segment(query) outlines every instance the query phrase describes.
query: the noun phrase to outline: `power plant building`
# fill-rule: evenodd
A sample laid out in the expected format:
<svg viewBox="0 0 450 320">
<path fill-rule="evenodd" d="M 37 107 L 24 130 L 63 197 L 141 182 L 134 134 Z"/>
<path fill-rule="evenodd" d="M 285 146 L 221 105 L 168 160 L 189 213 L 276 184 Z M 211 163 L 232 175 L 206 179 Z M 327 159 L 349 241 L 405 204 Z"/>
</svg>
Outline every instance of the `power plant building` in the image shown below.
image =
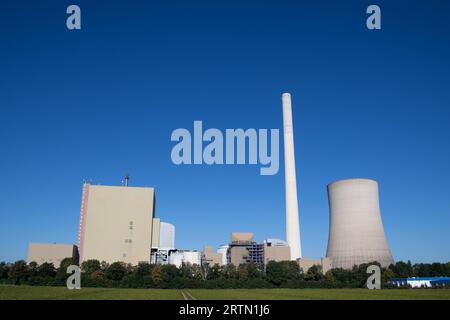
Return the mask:
<svg viewBox="0 0 450 320">
<path fill-rule="evenodd" d="M 150 262 L 151 249 L 160 247 L 175 248 L 175 226 L 161 221 L 155 217 L 155 193 L 153 188 L 145 187 L 113 186 L 93 185 L 86 182 L 83 187 L 78 240 L 80 263 L 90 259 L 94 259 L 111 263 L 119 261 L 136 265 L 140 262 Z"/>
<path fill-rule="evenodd" d="M 221 254 L 221 258 L 222 260 L 221 265 L 226 265 L 227 263 L 227 253 L 229 246 L 227 245 L 222 245 L 217 249 L 217 253 Z"/>
<path fill-rule="evenodd" d="M 175 251 L 170 253 L 168 260 L 168 263 L 174 265 L 179 268 L 182 264 L 201 265 L 202 252 L 195 250 L 177 250 Z"/>
<path fill-rule="evenodd" d="M 245 263 L 249 263 L 264 264 L 264 247 L 262 244 L 258 244 L 253 238 L 253 233 L 247 233 L 235 232 L 231 234 L 231 241 L 227 253 L 227 264 L 239 265 Z"/>
<path fill-rule="evenodd" d="M 66 258 L 78 258 L 78 251 L 76 246 L 71 244 L 44 243 L 29 243 L 27 263 L 35 262 L 39 265 L 46 263 L 51 263 L 57 268 L 59 267 L 62 260 Z"/>
<path fill-rule="evenodd" d="M 326 256 L 332 259 L 333 268 L 341 268 L 350 269 L 355 265 L 377 261 L 385 268 L 394 262 L 388 245 L 383 226 L 380 212 L 379 203 L 378 183 L 376 181 L 367 179 L 349 179 L 335 182 L 328 185 L 328 194 L 330 221 L 330 225 L 327 252 Z"/>
<path fill-rule="evenodd" d="M 286 261 L 291 260 L 290 257 L 290 252 L 291 254 L 290 248 L 287 243 L 288 242 L 278 239 L 268 239 L 264 241 L 264 257 L 265 263 L 269 262 L 270 261 Z"/>
<path fill-rule="evenodd" d="M 231 241 L 227 249 L 227 264 L 232 264 L 237 266 L 246 263 L 255 263 L 260 265 L 264 265 L 271 261 L 281 261 L 290 260 L 290 248 L 285 241 L 277 239 L 268 239 L 261 243 L 256 242 L 253 237 L 253 233 L 244 233 L 234 232 L 231 236 Z"/>
<path fill-rule="evenodd" d="M 320 267 L 321 270 L 323 274 L 332 269 L 333 267 L 331 258 L 323 257 L 319 259 L 301 258 L 297 260 L 300 268 L 301 268 L 304 273 L 306 273 L 313 265 Z"/>
<path fill-rule="evenodd" d="M 213 252 L 213 250 L 211 246 L 205 246 L 203 252 L 203 260 L 211 266 L 217 265 L 221 266 L 223 264 L 223 260 L 222 253 L 216 252 L 218 253 Z"/>
</svg>

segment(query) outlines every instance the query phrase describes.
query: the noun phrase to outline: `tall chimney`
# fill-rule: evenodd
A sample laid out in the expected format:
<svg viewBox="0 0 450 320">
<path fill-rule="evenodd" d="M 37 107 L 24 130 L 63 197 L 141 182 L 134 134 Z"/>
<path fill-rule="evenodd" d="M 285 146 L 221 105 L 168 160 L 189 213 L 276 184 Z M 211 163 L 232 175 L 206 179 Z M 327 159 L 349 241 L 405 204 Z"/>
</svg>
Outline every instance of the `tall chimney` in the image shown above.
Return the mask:
<svg viewBox="0 0 450 320">
<path fill-rule="evenodd" d="M 297 191 L 296 179 L 295 158 L 293 134 L 292 109 L 291 104 L 291 95 L 288 93 L 282 93 L 283 122 L 284 144 L 285 174 L 285 189 L 286 211 L 286 240 L 289 244 L 291 255 L 291 260 L 295 260 L 301 257 L 301 251 L 300 232 L 298 206 Z"/>
</svg>

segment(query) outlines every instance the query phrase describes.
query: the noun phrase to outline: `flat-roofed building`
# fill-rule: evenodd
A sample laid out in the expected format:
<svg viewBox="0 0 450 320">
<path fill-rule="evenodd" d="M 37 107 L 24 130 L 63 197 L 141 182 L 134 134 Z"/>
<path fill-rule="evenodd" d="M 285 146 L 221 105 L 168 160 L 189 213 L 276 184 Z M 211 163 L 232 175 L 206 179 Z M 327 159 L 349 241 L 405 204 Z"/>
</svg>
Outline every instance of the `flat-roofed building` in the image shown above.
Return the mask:
<svg viewBox="0 0 450 320">
<path fill-rule="evenodd" d="M 291 251 L 289 246 L 288 246 L 287 242 L 279 239 L 268 239 L 264 241 L 264 255 L 265 263 L 266 263 L 270 261 L 289 261 L 290 259 L 290 255 Z"/>
<path fill-rule="evenodd" d="M 231 240 L 228 246 L 224 247 L 227 252 L 227 262 L 237 266 L 244 263 L 255 263 L 261 265 L 267 264 L 270 261 L 287 261 L 291 260 L 291 251 L 287 242 L 279 239 L 267 239 L 261 243 L 256 242 L 253 237 L 253 233 L 246 232 L 242 233 L 238 232 L 231 233 Z"/>
<path fill-rule="evenodd" d="M 218 248 L 217 253 L 221 254 L 222 264 L 222 265 L 226 265 L 227 263 L 227 253 L 229 246 L 227 245 L 222 245 Z"/>
<path fill-rule="evenodd" d="M 244 263 L 254 263 L 262 265 L 264 264 L 264 244 L 258 243 L 253 239 L 253 233 L 247 232 L 233 232 L 231 235 L 231 241 L 227 253 L 227 262 L 237 266 Z"/>
<path fill-rule="evenodd" d="M 28 249 L 28 254 L 27 263 L 33 262 L 33 261 L 40 265 L 44 263 L 52 263 L 57 268 L 59 267 L 62 260 L 66 258 L 73 258 L 78 259 L 77 246 L 70 244 L 46 243 L 30 243 Z"/>
<path fill-rule="evenodd" d="M 327 257 L 323 257 L 319 259 L 313 259 L 303 258 L 297 259 L 299 266 L 303 271 L 305 274 L 312 266 L 316 265 L 320 267 L 324 275 L 327 271 L 332 269 L 332 259 Z"/>
<path fill-rule="evenodd" d="M 169 223 L 168 223 L 161 221 L 160 224 L 159 248 L 174 249 L 175 247 L 175 226 Z"/>
<path fill-rule="evenodd" d="M 140 262 L 150 262 L 150 254 L 153 242 L 159 242 L 159 228 L 154 223 L 159 225 L 160 221 L 154 221 L 155 211 L 155 194 L 153 188 L 145 187 L 113 186 L 92 185 L 86 182 L 83 186 L 82 203 L 80 213 L 79 235 L 78 239 L 79 243 L 80 262 L 92 259 L 111 263 L 119 261 L 136 265 Z M 156 235 L 154 230 L 158 231 Z"/>
<path fill-rule="evenodd" d="M 223 263 L 222 254 L 213 252 L 213 250 L 211 246 L 208 245 L 204 247 L 203 256 L 204 261 L 210 265 L 211 266 L 217 265 L 221 266 Z"/>
</svg>

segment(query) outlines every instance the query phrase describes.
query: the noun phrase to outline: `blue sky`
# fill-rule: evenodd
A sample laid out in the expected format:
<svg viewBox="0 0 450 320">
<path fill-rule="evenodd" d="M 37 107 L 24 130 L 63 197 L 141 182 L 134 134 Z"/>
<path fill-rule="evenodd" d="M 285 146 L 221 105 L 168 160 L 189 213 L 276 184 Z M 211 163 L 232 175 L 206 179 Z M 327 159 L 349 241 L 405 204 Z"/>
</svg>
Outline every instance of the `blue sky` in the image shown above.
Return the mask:
<svg viewBox="0 0 450 320">
<path fill-rule="evenodd" d="M 11 1 L 0 6 L 0 169 L 0 260 L 11 261 L 26 257 L 28 242 L 51 242 L 76 243 L 82 183 L 84 179 L 103 184 L 119 185 L 125 172 L 131 175 L 130 185 L 155 187 L 157 199 L 156 215 L 176 226 L 177 247 L 200 249 L 205 244 L 216 246 L 228 242 L 231 231 L 253 231 L 258 241 L 268 237 L 284 238 L 284 182 L 282 153 L 279 174 L 261 177 L 258 166 L 175 166 L 171 161 L 171 132 L 178 127 L 192 130 L 193 120 L 202 120 L 204 128 L 282 128 L 281 93 L 287 91 L 292 93 L 303 256 L 318 257 L 325 255 L 328 235 L 328 210 L 326 184 L 337 179 L 357 177 L 379 180 L 382 216 L 387 236 L 395 260 L 429 261 L 450 261 L 450 149 L 450 3 L 441 1 L 198 1 Z M 78 3 L 82 12 L 82 31 L 68 31 L 65 25 L 67 5 Z M 382 30 L 370 31 L 366 28 L 366 7 L 375 2 L 382 9 Z"/>
</svg>

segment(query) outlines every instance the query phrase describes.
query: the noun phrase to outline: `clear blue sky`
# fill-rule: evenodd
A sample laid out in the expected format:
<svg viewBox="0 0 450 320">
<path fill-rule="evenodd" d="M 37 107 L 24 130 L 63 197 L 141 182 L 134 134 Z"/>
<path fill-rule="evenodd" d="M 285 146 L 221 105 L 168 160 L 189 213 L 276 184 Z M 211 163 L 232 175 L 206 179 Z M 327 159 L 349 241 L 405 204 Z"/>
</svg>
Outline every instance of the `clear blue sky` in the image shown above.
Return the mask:
<svg viewBox="0 0 450 320">
<path fill-rule="evenodd" d="M 386 232 L 395 260 L 429 261 L 450 261 L 450 125 L 450 1 L 440 1 L 208 1 L 29 1 L 2 2 L 0 13 L 0 169 L 0 261 L 26 258 L 28 242 L 51 242 L 76 243 L 82 183 L 84 179 L 92 179 L 95 183 L 119 185 L 125 172 L 131 175 L 131 185 L 156 187 L 157 216 L 176 225 L 177 247 L 199 249 L 205 244 L 216 246 L 227 242 L 232 231 L 253 231 L 258 240 L 270 237 L 284 238 L 284 180 L 282 158 L 279 174 L 272 176 L 259 176 L 259 166 L 175 166 L 171 161 L 171 132 L 177 128 L 192 128 L 193 120 L 202 120 L 205 128 L 282 128 L 280 93 L 290 91 L 293 97 L 296 156 L 303 254 L 309 258 L 325 255 L 328 235 L 327 183 L 337 179 L 357 177 L 375 178 L 380 184 L 381 209 Z M 82 31 L 68 31 L 65 25 L 67 5 L 77 3 L 82 9 Z M 365 25 L 367 5 L 377 3 L 382 9 L 382 31 L 368 31 Z"/>
</svg>

